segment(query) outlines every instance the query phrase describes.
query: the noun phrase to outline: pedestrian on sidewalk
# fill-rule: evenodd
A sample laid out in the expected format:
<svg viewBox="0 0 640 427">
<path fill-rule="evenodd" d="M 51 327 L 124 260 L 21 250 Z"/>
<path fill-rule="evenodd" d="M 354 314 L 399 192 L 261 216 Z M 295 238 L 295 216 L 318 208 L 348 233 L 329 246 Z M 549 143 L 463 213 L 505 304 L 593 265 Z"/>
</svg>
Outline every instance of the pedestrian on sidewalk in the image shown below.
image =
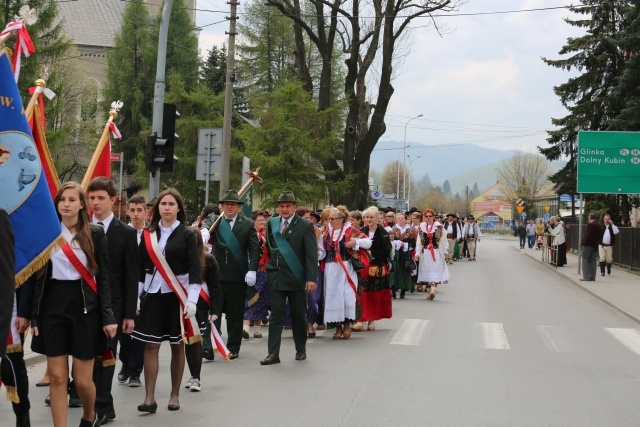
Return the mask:
<svg viewBox="0 0 640 427">
<path fill-rule="evenodd" d="M 526 229 L 529 249 L 533 249 L 536 238 L 536 227 L 533 220 L 529 220 L 529 224 L 527 224 Z"/>
<path fill-rule="evenodd" d="M 589 222 L 587 226 L 581 242 L 582 250 L 582 263 L 583 277 L 578 280 L 582 281 L 595 281 L 596 271 L 597 267 L 596 262 L 597 251 L 602 231 L 597 221 L 597 216 L 594 212 L 589 215 Z"/>
<path fill-rule="evenodd" d="M 556 215 L 551 218 L 551 224 L 549 227 L 549 232 L 553 237 L 552 244 L 555 255 L 555 261 L 556 267 L 561 267 L 567 264 L 566 252 L 566 248 L 565 243 L 566 242 L 564 224 Z"/>
<path fill-rule="evenodd" d="M 525 226 L 524 223 L 520 222 L 517 228 L 517 234 L 519 238 L 519 241 L 520 249 L 524 249 L 527 235 L 527 231 Z"/>
<path fill-rule="evenodd" d="M 605 262 L 609 276 L 611 273 L 611 269 L 613 260 L 612 255 L 613 247 L 615 244 L 615 235 L 619 234 L 619 229 L 613 223 L 609 214 L 605 214 L 603 219 L 602 234 L 599 240 L 599 246 L 598 248 L 600 264 L 601 276 L 605 276 Z"/>
</svg>

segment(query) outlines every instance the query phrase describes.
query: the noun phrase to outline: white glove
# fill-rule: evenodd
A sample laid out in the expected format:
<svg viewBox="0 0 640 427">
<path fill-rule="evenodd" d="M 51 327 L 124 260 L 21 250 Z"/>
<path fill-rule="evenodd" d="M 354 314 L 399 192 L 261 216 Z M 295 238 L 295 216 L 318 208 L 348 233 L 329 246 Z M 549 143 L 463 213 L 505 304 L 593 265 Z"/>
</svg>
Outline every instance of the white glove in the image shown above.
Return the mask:
<svg viewBox="0 0 640 427">
<path fill-rule="evenodd" d="M 256 272 L 254 271 L 248 271 L 245 277 L 245 281 L 248 286 L 255 286 L 256 282 Z"/>
<path fill-rule="evenodd" d="M 190 301 L 188 301 L 185 307 L 184 312 L 184 313 L 188 319 L 192 318 L 195 316 L 196 312 L 196 304 Z"/>
<path fill-rule="evenodd" d="M 139 315 L 140 313 L 140 311 L 141 301 L 139 297 L 137 300 L 136 315 Z"/>
<path fill-rule="evenodd" d="M 409 244 L 407 243 L 403 243 L 403 251 L 407 252 L 409 248 Z"/>
<path fill-rule="evenodd" d="M 402 246 L 403 242 L 399 240 L 395 240 L 393 243 L 396 250 L 399 250 Z"/>
<path fill-rule="evenodd" d="M 209 321 L 212 322 L 216 321 L 218 318 L 218 316 L 214 314 L 215 315 L 211 315 L 210 313 L 209 317 Z"/>
</svg>

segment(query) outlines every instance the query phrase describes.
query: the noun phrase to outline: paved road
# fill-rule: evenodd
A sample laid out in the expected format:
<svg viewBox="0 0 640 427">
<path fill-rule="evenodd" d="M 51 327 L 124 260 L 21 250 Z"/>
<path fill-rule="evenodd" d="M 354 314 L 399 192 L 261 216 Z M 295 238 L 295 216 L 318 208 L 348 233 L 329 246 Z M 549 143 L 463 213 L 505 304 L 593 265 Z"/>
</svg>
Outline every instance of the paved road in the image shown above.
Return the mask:
<svg viewBox="0 0 640 427">
<path fill-rule="evenodd" d="M 266 338 L 244 341 L 239 360 L 232 362 L 217 361 L 203 365 L 203 390 L 197 394 L 186 391 L 181 395 L 182 411 L 168 413 L 168 351 L 164 350 L 157 396 L 160 407 L 156 415 L 138 415 L 135 408 L 144 398 L 143 390 L 114 384 L 117 415 L 114 426 L 236 425 L 287 426 L 423 426 L 640 426 L 640 410 L 636 393 L 640 387 L 640 334 L 638 324 L 537 262 L 515 250 L 513 241 L 483 239 L 478 248 L 478 262 L 459 261 L 453 266 L 451 283 L 440 286 L 436 300 L 427 302 L 422 292 L 394 302 L 394 319 L 379 322 L 377 331 L 356 333 L 347 341 L 332 341 L 332 331 L 321 332 L 308 345 L 308 361 L 296 363 L 290 334 L 284 339 L 280 365 L 262 367 L 257 362 L 266 355 Z M 50 413 L 42 403 L 48 389 L 32 387 L 32 425 L 50 425 Z M 43 373 L 43 363 L 29 368 L 34 382 Z M 69 425 L 77 425 L 81 412 L 71 408 Z M 1 401 L 2 415 L 11 411 L 7 402 Z"/>
</svg>

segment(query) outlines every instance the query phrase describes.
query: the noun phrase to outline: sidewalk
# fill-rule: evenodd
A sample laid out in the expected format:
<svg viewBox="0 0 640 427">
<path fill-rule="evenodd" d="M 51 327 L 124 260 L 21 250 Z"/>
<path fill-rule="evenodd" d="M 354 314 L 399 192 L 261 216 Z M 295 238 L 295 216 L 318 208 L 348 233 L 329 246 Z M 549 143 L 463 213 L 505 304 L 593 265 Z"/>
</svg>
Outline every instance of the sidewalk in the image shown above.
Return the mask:
<svg viewBox="0 0 640 427">
<path fill-rule="evenodd" d="M 568 266 L 557 268 L 544 263 L 544 266 L 609 305 L 640 324 L 640 276 L 626 272 L 613 264 L 612 268 L 612 274 L 602 277 L 598 266 L 596 279 L 595 282 L 582 282 L 578 280 L 583 276 L 578 273 L 578 267 L 579 259 L 577 255 L 572 253 L 567 253 Z M 542 264 L 542 251 L 538 251 L 526 248 L 521 250 L 514 246 L 514 249 Z"/>
</svg>

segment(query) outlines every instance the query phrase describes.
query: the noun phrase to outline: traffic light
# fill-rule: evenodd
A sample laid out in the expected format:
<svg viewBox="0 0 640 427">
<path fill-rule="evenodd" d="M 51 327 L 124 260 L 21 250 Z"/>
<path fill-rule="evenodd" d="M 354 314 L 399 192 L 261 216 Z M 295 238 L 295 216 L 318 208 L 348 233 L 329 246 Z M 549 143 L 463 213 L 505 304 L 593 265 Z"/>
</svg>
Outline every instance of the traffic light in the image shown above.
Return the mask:
<svg viewBox="0 0 640 427">
<path fill-rule="evenodd" d="M 178 158 L 174 154 L 174 149 L 175 143 L 179 138 L 175 131 L 175 122 L 179 115 L 174 104 L 169 104 L 165 103 L 164 107 L 162 133 L 162 137 L 158 137 L 155 133 L 147 137 L 146 162 L 147 171 L 154 172 L 159 168 L 161 172 L 172 172 L 173 168 L 173 164 L 178 162 Z"/>
</svg>

